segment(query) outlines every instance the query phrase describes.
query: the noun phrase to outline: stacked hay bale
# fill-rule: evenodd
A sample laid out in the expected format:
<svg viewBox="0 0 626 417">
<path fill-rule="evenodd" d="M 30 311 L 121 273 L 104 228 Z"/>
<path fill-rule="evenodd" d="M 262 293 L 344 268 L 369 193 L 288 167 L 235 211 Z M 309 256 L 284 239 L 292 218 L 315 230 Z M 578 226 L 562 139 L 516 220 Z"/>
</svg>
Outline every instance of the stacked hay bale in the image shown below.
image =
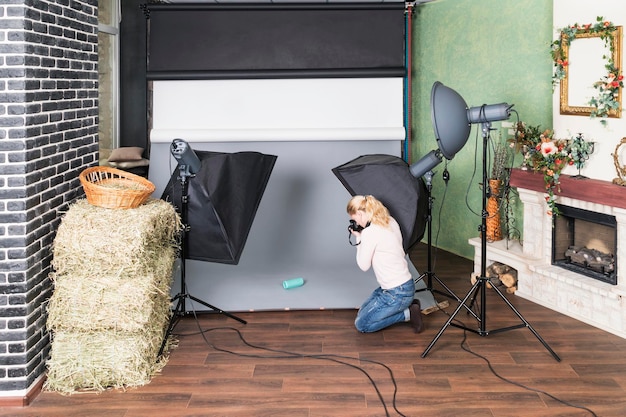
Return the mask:
<svg viewBox="0 0 626 417">
<path fill-rule="evenodd" d="M 46 385 L 46 389 L 67 393 L 83 390 L 103 390 L 109 387 L 124 387 L 145 385 L 164 364 L 158 355 L 170 318 L 170 292 L 174 262 L 176 258 L 176 238 L 181 226 L 179 217 L 172 205 L 164 201 L 151 199 L 137 208 L 120 210 L 97 207 L 82 199 L 72 205 L 60 224 L 53 246 L 53 272 L 54 292 L 49 302 L 47 327 L 53 333 Z"/>
</svg>

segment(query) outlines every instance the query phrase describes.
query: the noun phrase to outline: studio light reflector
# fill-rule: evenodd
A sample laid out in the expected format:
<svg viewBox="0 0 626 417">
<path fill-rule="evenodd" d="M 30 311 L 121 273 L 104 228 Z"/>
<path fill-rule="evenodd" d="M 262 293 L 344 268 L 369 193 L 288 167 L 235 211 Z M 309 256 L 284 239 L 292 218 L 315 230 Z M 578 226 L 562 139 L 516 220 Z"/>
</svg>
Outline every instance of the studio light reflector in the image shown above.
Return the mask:
<svg viewBox="0 0 626 417">
<path fill-rule="evenodd" d="M 277 157 L 254 152 L 223 153 L 219 152 L 197 151 L 197 156 L 201 164 L 195 175 L 188 180 L 188 222 L 189 226 L 187 252 L 187 259 L 230 264 L 238 264 L 259 205 L 274 166 Z M 181 200 L 182 188 L 178 179 L 180 166 L 173 173 L 163 193 L 162 198 L 175 204 Z M 189 166 L 192 170 L 198 167 L 193 161 Z M 182 152 L 183 157 L 191 155 Z"/>
<path fill-rule="evenodd" d="M 403 159 L 391 155 L 379 154 L 361 156 L 338 167 L 331 169 L 352 196 L 357 195 L 372 195 L 382 202 L 399 224 L 403 238 L 403 246 L 406 252 L 415 244 L 421 240 L 424 235 L 427 222 L 428 198 L 426 187 L 424 181 L 411 175 L 408 165 Z"/>
<path fill-rule="evenodd" d="M 431 90 L 431 120 L 439 150 L 446 159 L 451 160 L 463 147 L 467 141 L 470 132 L 471 126 L 467 116 L 467 105 L 463 98 L 454 90 L 445 86 L 439 82 L 435 82 Z"/>
<path fill-rule="evenodd" d="M 420 177 L 430 171 L 445 158 L 451 160 L 464 146 L 468 140 L 472 123 L 485 123 L 494 121 L 507 120 L 510 116 L 512 105 L 504 103 L 485 105 L 469 108 L 463 98 L 454 90 L 437 81 L 432 85 L 430 102 L 431 108 L 431 120 L 438 148 L 430 152 L 411 166 L 410 171 L 416 177 Z"/>
</svg>

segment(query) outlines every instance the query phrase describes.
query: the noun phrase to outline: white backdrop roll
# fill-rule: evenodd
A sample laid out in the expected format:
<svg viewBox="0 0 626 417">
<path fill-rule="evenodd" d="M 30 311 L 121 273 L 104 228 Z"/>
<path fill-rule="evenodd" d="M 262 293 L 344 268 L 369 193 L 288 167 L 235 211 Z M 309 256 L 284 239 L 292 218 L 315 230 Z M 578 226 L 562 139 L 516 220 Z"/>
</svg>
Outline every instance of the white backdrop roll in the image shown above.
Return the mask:
<svg viewBox="0 0 626 417">
<path fill-rule="evenodd" d="M 403 140 L 405 136 L 403 116 L 403 78 L 358 78 L 354 79 L 306 79 L 250 80 L 158 81 L 153 82 L 153 126 L 151 132 L 151 142 L 169 142 L 177 136 L 191 142 L 233 141 L 366 140 Z"/>
</svg>

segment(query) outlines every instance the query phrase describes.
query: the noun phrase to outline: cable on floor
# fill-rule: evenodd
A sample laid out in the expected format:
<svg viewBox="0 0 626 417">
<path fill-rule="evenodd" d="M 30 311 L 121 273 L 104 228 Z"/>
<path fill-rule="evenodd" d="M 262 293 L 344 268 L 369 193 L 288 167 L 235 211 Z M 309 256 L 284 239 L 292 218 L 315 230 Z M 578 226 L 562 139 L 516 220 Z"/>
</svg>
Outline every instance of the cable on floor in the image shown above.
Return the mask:
<svg viewBox="0 0 626 417">
<path fill-rule="evenodd" d="M 473 351 L 469 347 L 466 343 L 467 339 L 467 326 L 462 322 L 456 319 L 454 320 L 463 330 L 463 338 L 460 344 L 461 349 L 485 361 L 489 369 L 495 377 L 507 383 L 532 392 L 543 394 L 560 403 L 566 406 L 583 410 L 588 412 L 593 417 L 597 417 L 594 411 L 584 406 L 579 405 L 563 400 L 548 392 L 525 385 L 506 378 L 497 373 L 488 358 Z M 449 317 L 451 316 L 448 312 L 442 309 L 437 309 Z"/>
<path fill-rule="evenodd" d="M 397 383 L 390 367 L 381 362 L 366 359 L 334 354 L 306 354 L 271 348 L 255 345 L 247 341 L 239 329 L 232 327 L 219 327 L 208 329 L 203 329 L 199 322 L 193 303 L 192 303 L 192 312 L 198 329 L 198 333 L 178 334 L 178 336 L 188 336 L 200 334 L 207 345 L 218 351 L 241 357 L 267 359 L 281 359 L 306 358 L 330 361 L 350 367 L 357 370 L 365 375 L 374 389 L 384 410 L 387 417 L 390 417 L 388 406 L 374 379 L 366 370 L 359 366 L 346 362 L 346 360 L 351 360 L 369 363 L 383 367 L 388 373 L 394 388 L 393 395 L 392 406 L 395 412 L 401 417 L 407 417 L 397 409 Z M 250 348 L 280 354 L 278 355 L 263 355 L 249 354 L 237 352 L 216 346 L 207 339 L 206 333 L 220 330 L 231 331 L 235 332 L 244 345 Z"/>
</svg>

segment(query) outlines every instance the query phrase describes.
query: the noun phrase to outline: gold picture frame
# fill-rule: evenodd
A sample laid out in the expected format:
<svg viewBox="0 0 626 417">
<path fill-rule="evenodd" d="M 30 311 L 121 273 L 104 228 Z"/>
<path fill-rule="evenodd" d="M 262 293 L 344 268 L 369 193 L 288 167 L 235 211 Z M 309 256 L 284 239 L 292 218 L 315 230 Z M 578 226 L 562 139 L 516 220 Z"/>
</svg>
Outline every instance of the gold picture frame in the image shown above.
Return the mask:
<svg viewBox="0 0 626 417">
<path fill-rule="evenodd" d="M 560 113 L 564 115 L 572 115 L 591 116 L 596 108 L 589 105 L 589 99 L 585 102 L 581 102 L 581 98 L 574 97 L 571 93 L 577 91 L 586 91 L 601 79 L 606 74 L 605 65 L 610 55 L 616 68 L 621 69 L 622 60 L 621 56 L 623 31 L 621 26 L 615 26 L 607 42 L 603 41 L 601 33 L 583 32 L 574 34 L 576 42 L 567 42 L 566 35 L 561 34 L 561 46 L 564 56 L 568 58 L 569 64 L 564 67 L 565 74 L 560 83 Z M 576 72 L 576 62 L 589 60 L 590 50 L 595 51 L 595 58 L 600 55 L 598 65 L 602 66 L 601 74 L 585 74 Z M 619 103 L 619 108 L 610 110 L 606 116 L 613 118 L 621 118 L 622 96 L 621 86 L 618 90 L 616 99 Z M 589 44 L 585 43 L 585 39 L 591 42 Z M 598 42 L 602 48 L 596 47 Z M 572 45 L 576 46 L 572 51 Z M 572 61 L 574 64 L 572 69 Z"/>
</svg>

